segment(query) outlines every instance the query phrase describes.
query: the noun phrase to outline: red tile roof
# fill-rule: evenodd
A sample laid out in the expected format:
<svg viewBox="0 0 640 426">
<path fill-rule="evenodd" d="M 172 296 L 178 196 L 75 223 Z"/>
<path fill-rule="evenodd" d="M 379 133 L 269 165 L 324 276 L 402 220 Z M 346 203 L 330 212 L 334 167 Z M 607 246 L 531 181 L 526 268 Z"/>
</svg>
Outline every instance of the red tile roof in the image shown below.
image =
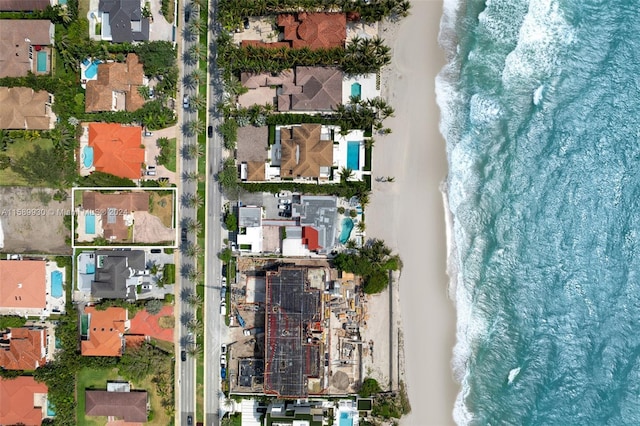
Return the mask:
<svg viewBox="0 0 640 426">
<path fill-rule="evenodd" d="M 9 370 L 34 370 L 46 363 L 45 353 L 47 332 L 45 329 L 15 328 L 11 328 L 5 333 L 0 333 L 0 340 L 10 340 L 7 347 L 0 346 L 0 367 Z"/>
<path fill-rule="evenodd" d="M 145 153 L 143 148 L 141 148 L 142 140 L 142 128 L 137 126 L 123 126 L 119 124 L 97 123 L 89 123 L 89 146 L 94 147 L 94 166 L 97 171 L 108 173 L 121 177 L 133 179 L 139 179 L 141 176 L 141 166 L 145 159 Z"/>
<path fill-rule="evenodd" d="M 278 15 L 278 26 L 283 27 L 284 35 L 284 40 L 290 41 L 293 48 L 297 48 L 308 47 L 312 49 L 343 47 L 346 39 L 346 15 L 342 13 L 312 13 L 300 12 L 296 14 L 284 14 Z"/>
<path fill-rule="evenodd" d="M 149 336 L 164 341 L 173 342 L 174 332 L 174 328 L 162 328 L 159 324 L 159 319 L 164 316 L 173 316 L 174 312 L 173 306 L 164 306 L 158 314 L 154 315 L 149 314 L 146 310 L 139 311 L 131 320 L 131 326 L 128 333 Z"/>
<path fill-rule="evenodd" d="M 45 265 L 45 261 L 29 260 L 0 260 L 0 303 L 0 308 L 29 309 L 44 309 L 46 305 L 46 288 Z"/>
<path fill-rule="evenodd" d="M 318 230 L 310 226 L 302 226 L 302 240 L 303 244 L 307 245 L 308 250 L 313 251 L 323 248 L 318 244 Z"/>
<path fill-rule="evenodd" d="M 36 395 L 49 393 L 46 384 L 37 383 L 32 377 L 26 376 L 21 376 L 14 379 L 6 379 L 0 378 L 0 424 L 7 425 L 21 424 L 29 426 L 36 425 L 41 425 L 42 421 L 43 412 L 41 407 L 36 405 Z"/>
<path fill-rule="evenodd" d="M 86 307 L 84 313 L 90 315 L 88 330 L 88 340 L 81 341 L 81 353 L 85 356 L 122 356 L 123 337 L 125 330 L 125 323 L 128 319 L 126 310 L 119 307 L 110 307 L 103 311 L 99 311 L 93 307 Z"/>
</svg>

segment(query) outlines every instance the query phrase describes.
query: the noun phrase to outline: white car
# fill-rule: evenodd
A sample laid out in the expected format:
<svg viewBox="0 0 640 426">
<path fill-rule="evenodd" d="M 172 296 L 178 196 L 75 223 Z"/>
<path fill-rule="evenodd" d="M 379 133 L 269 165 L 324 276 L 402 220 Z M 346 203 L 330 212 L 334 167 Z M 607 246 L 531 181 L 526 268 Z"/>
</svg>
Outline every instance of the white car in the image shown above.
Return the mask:
<svg viewBox="0 0 640 426">
<path fill-rule="evenodd" d="M 227 363 L 226 355 L 224 354 L 222 354 L 220 358 L 220 361 L 221 367 L 226 367 L 226 361 Z"/>
<path fill-rule="evenodd" d="M 227 350 L 227 345 L 223 343 L 221 346 L 221 354 L 226 354 Z"/>
<path fill-rule="evenodd" d="M 222 315 L 226 315 L 227 311 L 226 310 L 226 302 L 224 301 L 222 301 L 220 305 L 220 314 Z"/>
<path fill-rule="evenodd" d="M 291 200 L 289 199 L 280 199 L 279 202 L 279 204 L 291 204 Z"/>
</svg>

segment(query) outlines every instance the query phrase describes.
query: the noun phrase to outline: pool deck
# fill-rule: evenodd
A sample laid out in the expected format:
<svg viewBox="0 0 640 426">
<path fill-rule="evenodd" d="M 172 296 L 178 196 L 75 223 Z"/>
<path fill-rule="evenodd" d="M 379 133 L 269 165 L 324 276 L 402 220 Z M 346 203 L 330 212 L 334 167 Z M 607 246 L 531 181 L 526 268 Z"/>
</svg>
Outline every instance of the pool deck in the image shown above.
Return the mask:
<svg viewBox="0 0 640 426">
<path fill-rule="evenodd" d="M 335 141 L 339 144 L 334 144 L 333 161 L 333 166 L 338 168 L 337 172 L 339 173 L 342 168 L 347 167 L 348 151 L 348 142 L 360 142 L 359 163 L 359 170 L 353 170 L 353 176 L 352 180 L 363 180 L 363 175 L 371 173 L 363 170 L 364 166 L 365 156 L 364 132 L 361 130 L 352 130 L 345 136 L 340 136 L 336 130 L 335 137 Z M 340 178 L 334 172 L 334 182 L 339 181 Z"/>
<path fill-rule="evenodd" d="M 360 98 L 364 100 L 376 98 L 381 95 L 380 89 L 376 88 L 376 74 L 368 74 L 361 76 L 350 77 L 344 76 L 342 84 L 342 103 L 345 104 L 349 103 L 353 83 L 359 83 L 361 86 L 361 93 Z"/>
<path fill-rule="evenodd" d="M 93 165 L 89 168 L 84 167 L 83 156 L 84 148 L 88 146 L 89 140 L 89 136 L 88 123 L 81 123 L 83 132 L 79 139 L 79 148 L 77 152 L 77 156 L 76 160 L 79 167 L 79 174 L 82 176 L 87 176 L 92 173 L 96 169 Z"/>
</svg>

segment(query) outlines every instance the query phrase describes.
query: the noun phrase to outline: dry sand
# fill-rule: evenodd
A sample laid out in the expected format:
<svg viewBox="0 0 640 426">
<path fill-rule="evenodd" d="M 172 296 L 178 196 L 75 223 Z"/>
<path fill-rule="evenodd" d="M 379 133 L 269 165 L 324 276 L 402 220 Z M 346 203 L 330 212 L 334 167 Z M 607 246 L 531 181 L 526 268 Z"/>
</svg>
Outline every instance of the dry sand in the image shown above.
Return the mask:
<svg viewBox="0 0 640 426">
<path fill-rule="evenodd" d="M 412 15 L 395 25 L 387 24 L 380 27 L 380 34 L 393 49 L 394 61 L 382 75 L 383 94 L 395 109 L 395 116 L 385 123 L 394 131 L 389 136 L 377 136 L 373 157 L 373 192 L 367 212 L 367 236 L 385 239 L 388 245 L 398 250 L 404 263 L 399 282 L 401 312 L 404 337 L 404 379 L 407 384 L 413 412 L 400 422 L 404 425 L 442 425 L 453 424 L 452 413 L 458 386 L 452 378 L 451 359 L 455 336 L 455 312 L 447 291 L 445 227 L 442 198 L 438 187 L 447 174 L 444 140 L 438 131 L 439 111 L 436 104 L 434 88 L 436 75 L 444 64 L 444 55 L 437 43 L 442 4 L 436 0 L 412 0 Z M 394 176 L 395 182 L 376 182 L 375 177 Z"/>
</svg>

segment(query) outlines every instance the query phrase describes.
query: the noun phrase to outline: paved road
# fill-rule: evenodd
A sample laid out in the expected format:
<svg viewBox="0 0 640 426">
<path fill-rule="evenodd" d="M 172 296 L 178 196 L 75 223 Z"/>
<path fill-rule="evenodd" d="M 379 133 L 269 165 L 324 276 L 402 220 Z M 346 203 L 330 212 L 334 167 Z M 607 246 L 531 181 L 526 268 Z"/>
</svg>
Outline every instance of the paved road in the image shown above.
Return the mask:
<svg viewBox="0 0 640 426">
<path fill-rule="evenodd" d="M 190 333 L 183 320 L 184 316 L 195 318 L 196 311 L 186 300 L 186 292 L 196 292 L 195 284 L 188 279 L 185 272 L 189 270 L 197 270 L 195 259 L 184 255 L 180 249 L 177 258 L 177 283 L 178 317 L 180 322 L 177 354 L 176 358 L 178 363 L 178 404 L 176 411 L 178 417 L 177 423 L 181 425 L 187 425 L 187 417 L 191 416 L 195 425 L 196 393 L 196 359 L 188 354 L 186 361 L 181 361 L 181 351 L 189 349 Z M 187 51 L 191 46 L 199 44 L 198 37 L 193 41 L 187 41 L 182 37 L 181 48 L 179 52 L 180 71 L 179 75 L 177 107 L 180 109 L 178 125 L 178 135 L 180 158 L 178 193 L 179 199 L 178 218 L 181 225 L 188 220 L 197 220 L 197 210 L 184 204 L 184 196 L 197 193 L 197 181 L 182 179 L 185 174 L 197 171 L 197 158 L 190 158 L 182 154 L 184 146 L 197 143 L 197 136 L 187 136 L 182 131 L 182 124 L 197 119 L 197 111 L 190 111 L 183 108 L 183 97 L 186 93 L 191 97 L 197 94 L 197 88 L 192 89 L 183 85 L 183 78 L 197 68 L 197 64 L 191 65 L 183 61 L 182 53 Z M 198 238 L 194 232 L 188 232 L 186 244 L 181 242 L 181 247 L 190 244 L 196 244 Z M 185 27 L 185 14 L 184 9 L 178 14 L 181 29 Z M 190 20 L 198 20 L 198 12 L 191 12 Z M 185 5 L 189 7 L 191 2 L 187 1 Z"/>
<path fill-rule="evenodd" d="M 212 17 L 216 17 L 217 0 L 209 0 L 209 15 L 210 19 L 208 35 L 209 57 L 207 96 L 207 125 L 214 129 L 213 136 L 207 140 L 206 207 L 205 290 L 205 311 L 208 316 L 205 320 L 205 426 L 218 426 L 220 422 L 220 400 L 223 396 L 220 387 L 220 356 L 221 338 L 224 325 L 224 316 L 220 315 L 221 289 L 221 262 L 217 256 L 221 249 L 221 222 L 222 196 L 219 185 L 215 178 L 222 162 L 222 142 L 219 135 L 215 130 L 221 121 L 215 105 L 221 100 L 221 86 L 215 59 L 216 55 L 215 45 L 216 33 L 216 23 Z"/>
</svg>

